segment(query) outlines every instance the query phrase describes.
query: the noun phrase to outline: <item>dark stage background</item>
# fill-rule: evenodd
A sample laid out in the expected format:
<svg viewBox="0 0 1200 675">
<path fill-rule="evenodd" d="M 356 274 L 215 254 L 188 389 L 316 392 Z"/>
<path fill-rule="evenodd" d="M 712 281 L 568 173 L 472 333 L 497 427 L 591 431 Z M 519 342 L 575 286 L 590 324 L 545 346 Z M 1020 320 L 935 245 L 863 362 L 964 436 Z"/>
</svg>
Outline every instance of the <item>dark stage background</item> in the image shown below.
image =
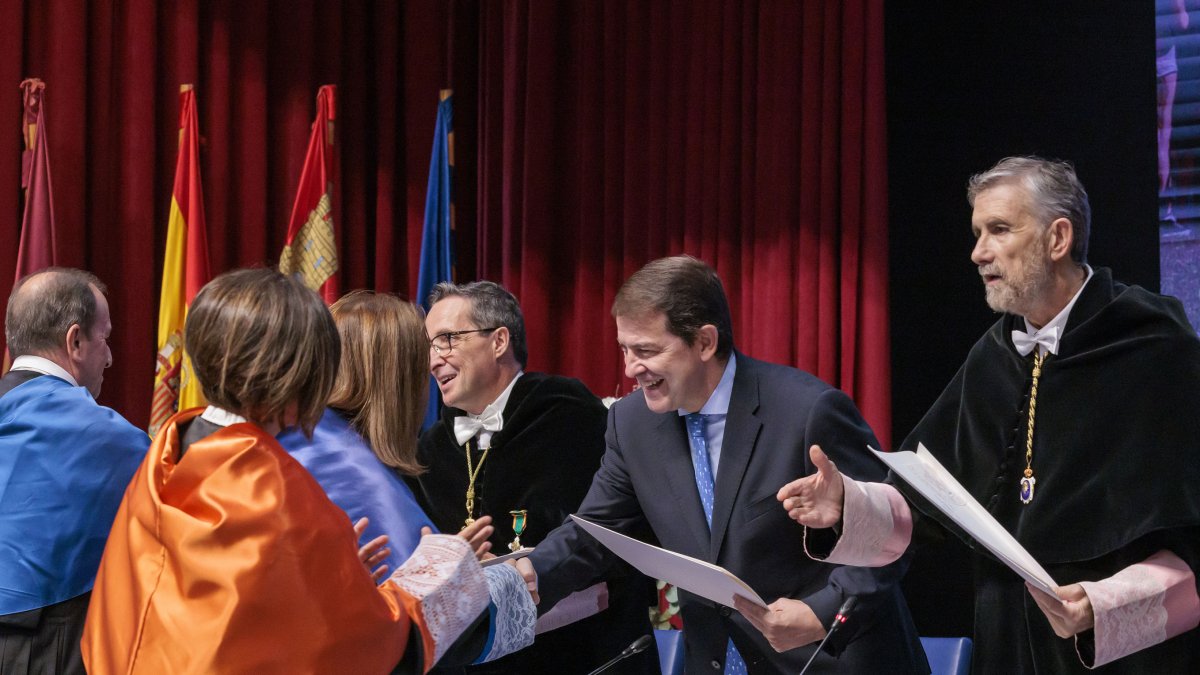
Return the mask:
<svg viewBox="0 0 1200 675">
<path fill-rule="evenodd" d="M 967 178 L 1007 155 L 1032 154 L 1071 160 L 1089 193 L 1094 218 L 1088 262 L 1112 268 L 1117 279 L 1159 290 L 1155 130 L 1154 3 L 1070 1 L 1048 3 L 1021 0 L 1013 2 L 890 2 L 886 11 L 889 147 L 890 278 L 893 381 L 893 438 L 901 442 L 949 381 L 974 342 L 997 319 L 985 304 L 981 281 L 968 256 L 973 245 L 965 187 Z M 922 635 L 971 635 L 972 622 L 971 577 L 947 575 L 947 569 L 970 569 L 964 547 L 956 541 L 920 552 L 906 581 L 906 593 Z"/>
</svg>

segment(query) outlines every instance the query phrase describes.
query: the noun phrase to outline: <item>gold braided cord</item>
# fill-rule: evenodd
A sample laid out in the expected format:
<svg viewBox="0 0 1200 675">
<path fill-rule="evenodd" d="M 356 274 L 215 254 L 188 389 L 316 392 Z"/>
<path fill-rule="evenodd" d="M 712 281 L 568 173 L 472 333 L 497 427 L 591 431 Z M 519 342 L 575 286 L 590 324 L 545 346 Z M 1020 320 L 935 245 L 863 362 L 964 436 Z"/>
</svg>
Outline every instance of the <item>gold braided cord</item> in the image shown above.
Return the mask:
<svg viewBox="0 0 1200 675">
<path fill-rule="evenodd" d="M 1038 384 L 1046 351 L 1038 350 L 1034 360 L 1030 396 L 1027 431 L 1026 456 L 1026 468 L 1023 475 L 1027 478 L 1032 477 L 1033 473 L 1031 466 L 1032 458 L 1033 442 Z"/>
<path fill-rule="evenodd" d="M 490 449 L 490 445 L 482 450 L 483 452 L 477 463 L 473 465 L 471 455 L 471 444 L 469 440 L 464 446 L 466 451 L 466 461 L 467 465 L 469 482 L 465 497 L 465 502 L 467 517 L 464 523 L 464 527 L 471 525 L 475 520 L 473 516 L 474 512 L 475 483 Z"/>
</svg>

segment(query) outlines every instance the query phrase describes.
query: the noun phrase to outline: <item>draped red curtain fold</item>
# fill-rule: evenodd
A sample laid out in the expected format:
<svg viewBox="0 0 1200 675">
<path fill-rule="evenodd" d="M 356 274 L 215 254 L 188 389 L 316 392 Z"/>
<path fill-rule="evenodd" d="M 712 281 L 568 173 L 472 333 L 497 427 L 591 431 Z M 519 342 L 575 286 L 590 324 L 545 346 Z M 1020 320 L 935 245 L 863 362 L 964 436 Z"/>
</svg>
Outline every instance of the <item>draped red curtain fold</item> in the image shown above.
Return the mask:
<svg viewBox="0 0 1200 675">
<path fill-rule="evenodd" d="M 20 80 L 38 76 L 47 82 L 60 259 L 92 270 L 109 284 L 115 324 L 114 360 L 100 400 L 145 425 L 153 380 L 154 330 L 176 143 L 177 94 L 180 83 L 195 84 L 200 113 L 201 159 L 212 271 L 279 261 L 320 84 L 338 84 L 341 193 L 335 206 L 343 289 L 369 287 L 410 295 L 415 288 L 426 183 L 438 89 L 455 89 L 457 279 L 496 279 L 515 291 L 526 310 L 533 368 L 579 377 L 600 395 L 627 391 L 608 307 L 622 280 L 651 258 L 687 251 L 713 263 L 728 285 L 738 347 L 754 357 L 800 366 L 851 392 L 881 438 L 890 430 L 882 0 L 469 1 L 169 0 L 0 0 L 0 92 L 10 83 L 9 105 L 0 94 L 0 235 L 13 253 L 0 257 L 0 298 L 10 290 L 20 219 Z"/>
<path fill-rule="evenodd" d="M 528 323 L 531 368 L 575 375 L 601 394 L 628 390 L 608 308 L 622 280 L 650 259 L 685 251 L 711 262 L 724 279 L 734 312 L 736 345 L 751 356 L 804 368 L 851 393 L 886 446 L 891 425 L 887 309 L 886 151 L 881 0 L 803 2 L 694 0 L 566 3 L 530 0 L 480 5 L 477 277 L 501 281 L 521 299 Z"/>
<path fill-rule="evenodd" d="M 377 288 L 409 295 L 415 287 L 424 191 L 439 88 L 447 87 L 451 5 L 440 0 L 417 0 L 405 3 L 353 1 L 49 0 L 34 2 L 0 1 L 0 95 L 0 154 L 0 238 L 11 243 L 11 254 L 0 256 L 0 297 L 6 298 L 11 284 L 20 219 L 19 82 L 28 75 L 45 79 L 52 117 L 48 121 L 55 175 L 61 263 L 88 268 L 108 283 L 114 319 L 114 366 L 107 374 L 101 402 L 115 407 L 137 424 L 147 423 L 153 378 L 158 291 L 176 151 L 179 84 L 194 83 L 199 105 L 202 167 L 212 270 L 216 273 L 244 265 L 277 265 L 303 161 L 319 85 L 338 84 L 341 187 L 335 209 L 344 288 Z"/>
</svg>

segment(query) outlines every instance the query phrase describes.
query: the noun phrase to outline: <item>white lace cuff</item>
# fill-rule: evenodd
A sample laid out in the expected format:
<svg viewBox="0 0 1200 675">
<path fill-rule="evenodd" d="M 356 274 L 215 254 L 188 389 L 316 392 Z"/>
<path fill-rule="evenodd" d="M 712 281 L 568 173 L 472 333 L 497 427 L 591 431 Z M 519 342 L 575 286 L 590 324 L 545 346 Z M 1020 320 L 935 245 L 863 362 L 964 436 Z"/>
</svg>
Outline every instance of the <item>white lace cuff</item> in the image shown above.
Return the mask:
<svg viewBox="0 0 1200 675">
<path fill-rule="evenodd" d="M 1082 586 L 1091 603 L 1095 618 L 1094 627 L 1095 654 L 1093 663 L 1084 665 L 1095 668 L 1154 645 L 1194 628 L 1200 623 L 1200 603 L 1192 570 L 1177 555 L 1163 549 L 1142 562 L 1128 567 L 1109 578 L 1096 582 L 1081 582 Z"/>
<path fill-rule="evenodd" d="M 508 565 L 501 564 L 484 568 L 494 614 L 491 618 L 490 639 L 481 658 L 476 663 L 491 661 L 529 646 L 534 643 L 534 628 L 537 618 L 537 612 L 524 579 L 516 569 Z"/>
<path fill-rule="evenodd" d="M 471 547 L 464 539 L 451 535 L 428 535 L 423 537 L 411 556 L 388 579 L 419 601 L 426 628 L 434 641 L 435 653 L 425 661 L 429 668 L 438 661 L 449 647 L 478 617 L 487 608 L 489 596 L 488 583 Z"/>
<path fill-rule="evenodd" d="M 842 531 L 837 543 L 824 560 L 830 563 L 868 567 L 879 567 L 893 562 L 903 554 L 910 544 L 912 532 L 912 517 L 910 508 L 900 493 L 892 485 L 856 481 L 842 474 L 845 495 L 842 516 Z"/>
</svg>

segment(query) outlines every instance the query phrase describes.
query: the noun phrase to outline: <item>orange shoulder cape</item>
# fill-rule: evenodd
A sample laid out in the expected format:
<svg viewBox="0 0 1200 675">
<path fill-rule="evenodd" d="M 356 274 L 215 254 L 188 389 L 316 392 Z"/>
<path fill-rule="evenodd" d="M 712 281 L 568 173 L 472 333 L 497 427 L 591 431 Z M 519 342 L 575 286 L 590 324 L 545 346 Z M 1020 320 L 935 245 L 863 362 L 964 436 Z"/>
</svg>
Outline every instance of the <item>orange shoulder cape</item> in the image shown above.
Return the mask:
<svg viewBox="0 0 1200 675">
<path fill-rule="evenodd" d="M 377 588 L 356 555 L 357 543 L 349 518 L 328 499 L 314 479 L 267 434 L 251 423 L 234 424 L 191 445 L 181 461 L 179 424 L 199 415 L 199 409 L 178 414 L 164 425 L 125 494 L 100 565 L 82 642 L 85 665 L 90 673 L 158 673 L 389 672 L 403 657 L 410 630 L 419 630 L 422 654 L 435 653 L 417 601 L 390 581 Z"/>
</svg>

